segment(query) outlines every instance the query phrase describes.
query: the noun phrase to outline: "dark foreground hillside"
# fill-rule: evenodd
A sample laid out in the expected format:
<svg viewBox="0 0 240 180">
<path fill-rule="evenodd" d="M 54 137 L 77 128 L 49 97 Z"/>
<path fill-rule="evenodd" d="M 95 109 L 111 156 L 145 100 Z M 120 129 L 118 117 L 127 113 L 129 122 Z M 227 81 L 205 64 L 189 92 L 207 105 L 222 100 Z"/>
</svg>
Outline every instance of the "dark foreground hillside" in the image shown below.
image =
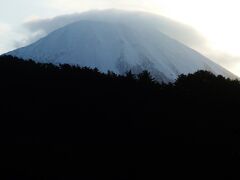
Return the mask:
<svg viewBox="0 0 240 180">
<path fill-rule="evenodd" d="M 32 61 L 24 61 L 8 56 L 1 56 L 0 61 L 0 74 L 1 160 L 0 160 L 3 179 L 30 180 L 38 180 L 117 179 L 239 179 L 240 149 L 240 120 L 239 116 L 240 100 L 240 82 L 231 80 L 202 71 L 186 76 L 180 76 L 175 84 L 163 85 L 154 82 L 146 71 L 135 78 L 130 72 L 126 77 L 116 75 L 110 72 L 106 75 L 94 70 L 66 65 L 55 66 L 51 64 L 38 64 Z"/>
</svg>

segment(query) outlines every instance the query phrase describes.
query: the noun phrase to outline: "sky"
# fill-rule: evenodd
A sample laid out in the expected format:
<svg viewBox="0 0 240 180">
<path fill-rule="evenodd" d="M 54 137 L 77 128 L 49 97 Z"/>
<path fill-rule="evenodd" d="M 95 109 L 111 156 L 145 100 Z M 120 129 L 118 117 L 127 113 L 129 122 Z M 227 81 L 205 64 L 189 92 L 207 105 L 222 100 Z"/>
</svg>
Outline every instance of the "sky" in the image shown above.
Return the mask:
<svg viewBox="0 0 240 180">
<path fill-rule="evenodd" d="M 32 37 L 36 37 L 38 32 L 30 32 L 24 25 L 31 22 L 67 14 L 77 13 L 97 9 L 108 9 L 112 8 L 130 10 L 140 10 L 162 15 L 192 27 L 200 33 L 204 38 L 205 42 L 205 49 L 195 48 L 199 51 L 239 76 L 240 76 L 240 45 L 237 44 L 240 42 L 240 13 L 239 9 L 240 5 L 240 0 L 43 0 L 39 1 L 27 0 L 0 0 L 0 54 L 21 46 L 27 44 Z"/>
</svg>

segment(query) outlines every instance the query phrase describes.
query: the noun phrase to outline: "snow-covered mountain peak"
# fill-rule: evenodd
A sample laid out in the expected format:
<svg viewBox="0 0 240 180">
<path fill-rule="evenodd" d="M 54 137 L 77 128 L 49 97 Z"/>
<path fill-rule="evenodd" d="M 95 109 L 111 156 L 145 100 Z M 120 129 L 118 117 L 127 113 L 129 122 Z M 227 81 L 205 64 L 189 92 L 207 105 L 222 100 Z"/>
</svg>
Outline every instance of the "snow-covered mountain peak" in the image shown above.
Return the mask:
<svg viewBox="0 0 240 180">
<path fill-rule="evenodd" d="M 121 21 L 111 21 L 100 18 L 94 20 L 85 16 L 82 20 L 69 24 L 52 32 L 47 36 L 28 46 L 8 53 L 8 54 L 25 59 L 33 59 L 41 62 L 77 64 L 81 66 L 85 66 L 98 69 L 104 72 L 113 71 L 119 74 L 123 74 L 127 71 L 131 70 L 136 73 L 146 70 L 150 71 L 154 77 L 161 81 L 169 82 L 175 80 L 179 74 L 183 74 L 192 73 L 198 70 L 209 70 L 216 74 L 220 74 L 229 77 L 234 76 L 229 72 L 192 49 L 173 39 L 164 34 L 157 28 L 153 25 L 139 22 L 128 24 Z"/>
</svg>

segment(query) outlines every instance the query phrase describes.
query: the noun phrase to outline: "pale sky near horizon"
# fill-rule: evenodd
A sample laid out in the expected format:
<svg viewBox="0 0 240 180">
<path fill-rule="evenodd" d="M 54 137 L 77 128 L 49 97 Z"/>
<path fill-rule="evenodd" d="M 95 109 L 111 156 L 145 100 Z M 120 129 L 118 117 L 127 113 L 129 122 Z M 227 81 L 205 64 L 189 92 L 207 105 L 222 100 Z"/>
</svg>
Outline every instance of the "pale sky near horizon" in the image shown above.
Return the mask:
<svg viewBox="0 0 240 180">
<path fill-rule="evenodd" d="M 39 1 L 27 0 L 0 0 L 0 54 L 16 48 L 16 41 L 23 39 L 28 35 L 23 33 L 21 26 L 24 22 L 53 17 L 66 14 L 96 9 L 106 9 L 113 8 L 131 10 L 141 10 L 164 15 L 182 23 L 189 25 L 194 28 L 206 38 L 206 45 L 210 51 L 218 52 L 228 59 L 224 61 L 219 61 L 219 63 L 234 73 L 240 76 L 240 45 L 237 44 L 240 42 L 240 1 L 238 0 L 43 0 Z M 218 58 L 214 60 L 218 63 Z"/>
</svg>

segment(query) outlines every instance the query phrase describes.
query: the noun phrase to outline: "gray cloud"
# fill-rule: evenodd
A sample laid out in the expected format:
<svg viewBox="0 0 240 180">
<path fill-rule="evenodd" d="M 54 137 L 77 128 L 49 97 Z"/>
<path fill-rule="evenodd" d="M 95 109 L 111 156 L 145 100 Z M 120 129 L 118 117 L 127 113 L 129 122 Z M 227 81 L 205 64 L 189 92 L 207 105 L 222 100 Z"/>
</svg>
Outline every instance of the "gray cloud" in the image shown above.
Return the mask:
<svg viewBox="0 0 240 180">
<path fill-rule="evenodd" d="M 204 39 L 197 31 L 190 27 L 162 16 L 159 16 L 148 13 L 138 12 L 133 12 L 114 10 L 107 10 L 103 11 L 92 11 L 84 13 L 78 14 L 78 13 L 66 15 L 58 16 L 54 18 L 48 19 L 43 19 L 31 21 L 22 25 L 32 34 L 37 34 L 35 39 L 30 37 L 31 41 L 36 40 L 40 37 L 48 34 L 55 30 L 60 28 L 71 23 L 81 20 L 93 20 L 113 22 L 117 21 L 121 23 L 134 24 L 134 25 L 143 23 L 147 26 L 148 25 L 153 24 L 160 29 L 160 31 L 175 39 L 193 47 L 195 46 L 199 47 L 200 44 L 205 44 L 206 41 Z"/>
</svg>

